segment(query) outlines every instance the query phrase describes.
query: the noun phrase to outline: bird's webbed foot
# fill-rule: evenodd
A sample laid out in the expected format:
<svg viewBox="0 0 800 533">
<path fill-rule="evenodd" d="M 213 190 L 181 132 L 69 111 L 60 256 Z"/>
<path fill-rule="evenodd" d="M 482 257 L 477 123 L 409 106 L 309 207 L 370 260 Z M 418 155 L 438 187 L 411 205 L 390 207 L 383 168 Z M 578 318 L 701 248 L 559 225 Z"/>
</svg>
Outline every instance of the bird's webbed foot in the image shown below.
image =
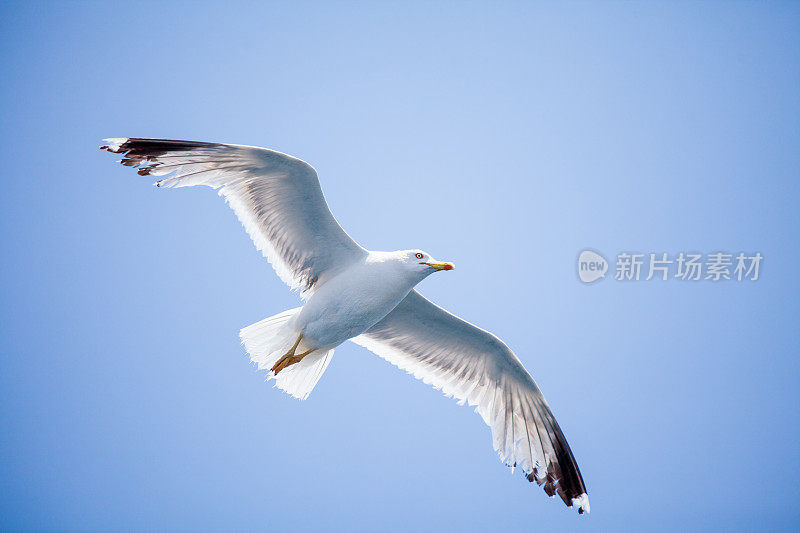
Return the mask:
<svg viewBox="0 0 800 533">
<path fill-rule="evenodd" d="M 313 348 L 299 354 L 295 353 L 304 335 L 300 334 L 291 349 L 278 360 L 272 368 L 272 372 L 276 375 L 282 370 L 294 364 L 299 363 L 302 359 L 313 351 Z"/>
</svg>

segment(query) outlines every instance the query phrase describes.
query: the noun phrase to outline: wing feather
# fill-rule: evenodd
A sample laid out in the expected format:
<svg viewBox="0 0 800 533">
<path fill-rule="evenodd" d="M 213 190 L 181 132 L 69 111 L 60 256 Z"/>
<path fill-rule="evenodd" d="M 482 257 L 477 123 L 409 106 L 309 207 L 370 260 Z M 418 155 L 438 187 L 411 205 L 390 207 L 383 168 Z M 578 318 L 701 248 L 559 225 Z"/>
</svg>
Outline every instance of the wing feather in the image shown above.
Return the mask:
<svg viewBox="0 0 800 533">
<path fill-rule="evenodd" d="M 495 336 L 453 315 L 412 291 L 392 312 L 370 329 L 352 340 L 445 393 L 473 406 L 491 428 L 494 447 L 504 464 L 521 469 L 529 481 L 536 481 L 551 496 L 558 494 L 568 506 L 576 506 L 581 513 L 589 511 L 589 501 L 581 474 L 565 438 L 540 390 L 514 353 Z"/>
<path fill-rule="evenodd" d="M 189 141 L 133 138 L 105 139 L 110 144 L 101 147 L 111 152 L 124 154 L 121 164 L 137 168 L 140 175 L 164 176 L 156 184 L 161 187 L 183 187 L 204 185 L 218 190 L 232 208 L 259 250 L 272 264 L 279 276 L 291 287 L 307 296 L 317 287 L 354 262 L 364 257 L 367 252 L 351 239 L 334 218 L 324 199 L 315 170 L 302 160 L 274 151 L 256 147 Z"/>
</svg>

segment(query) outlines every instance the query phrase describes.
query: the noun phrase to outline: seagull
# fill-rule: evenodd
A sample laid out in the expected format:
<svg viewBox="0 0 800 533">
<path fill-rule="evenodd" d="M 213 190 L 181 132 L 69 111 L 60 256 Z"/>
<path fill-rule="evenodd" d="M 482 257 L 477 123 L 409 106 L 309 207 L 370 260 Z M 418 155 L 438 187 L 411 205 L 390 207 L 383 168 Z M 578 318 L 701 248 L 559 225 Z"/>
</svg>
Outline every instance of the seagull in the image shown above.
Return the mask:
<svg viewBox="0 0 800 533">
<path fill-rule="evenodd" d="M 520 468 L 529 482 L 537 482 L 551 498 L 557 493 L 567 506 L 576 507 L 581 514 L 590 510 L 586 488 L 573 454 L 541 391 L 518 358 L 501 339 L 437 306 L 415 290 L 415 286 L 432 273 L 453 270 L 453 263 L 436 260 L 423 250 L 369 251 L 357 244 L 339 225 L 327 206 L 314 168 L 298 158 L 259 147 L 203 142 L 138 138 L 110 138 L 101 149 L 124 155 L 121 164 L 137 168 L 138 174 L 162 177 L 154 185 L 165 188 L 203 185 L 216 189 L 232 208 L 259 251 L 268 259 L 281 279 L 300 294 L 305 305 L 275 315 L 240 330 L 240 338 L 252 362 L 274 379 L 276 387 L 301 400 L 306 399 L 328 366 L 335 348 L 349 339 L 445 393 L 473 407 L 491 429 L 494 449 L 510 469 Z"/>
</svg>

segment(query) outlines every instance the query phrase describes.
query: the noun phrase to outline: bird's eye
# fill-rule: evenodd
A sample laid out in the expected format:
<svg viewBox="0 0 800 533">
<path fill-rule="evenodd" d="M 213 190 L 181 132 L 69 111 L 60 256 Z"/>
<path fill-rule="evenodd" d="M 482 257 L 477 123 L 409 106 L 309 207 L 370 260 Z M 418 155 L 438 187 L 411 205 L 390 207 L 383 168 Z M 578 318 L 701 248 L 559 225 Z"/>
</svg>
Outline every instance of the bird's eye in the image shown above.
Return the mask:
<svg viewBox="0 0 800 533">
<path fill-rule="evenodd" d="M 421 253 L 416 253 L 415 255 L 417 259 L 421 259 L 425 256 Z"/>
</svg>

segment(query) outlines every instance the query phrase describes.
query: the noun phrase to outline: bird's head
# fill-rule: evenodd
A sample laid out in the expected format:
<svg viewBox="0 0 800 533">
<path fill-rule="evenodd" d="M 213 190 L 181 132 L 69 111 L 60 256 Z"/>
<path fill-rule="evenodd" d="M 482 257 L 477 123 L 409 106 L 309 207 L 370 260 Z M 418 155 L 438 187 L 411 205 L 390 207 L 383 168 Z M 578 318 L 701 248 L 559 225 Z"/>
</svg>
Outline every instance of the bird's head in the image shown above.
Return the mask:
<svg viewBox="0 0 800 533">
<path fill-rule="evenodd" d="M 453 263 L 436 261 L 427 253 L 421 250 L 406 250 L 401 253 L 404 265 L 413 271 L 425 275 L 438 271 L 451 270 L 454 268 Z"/>
</svg>

